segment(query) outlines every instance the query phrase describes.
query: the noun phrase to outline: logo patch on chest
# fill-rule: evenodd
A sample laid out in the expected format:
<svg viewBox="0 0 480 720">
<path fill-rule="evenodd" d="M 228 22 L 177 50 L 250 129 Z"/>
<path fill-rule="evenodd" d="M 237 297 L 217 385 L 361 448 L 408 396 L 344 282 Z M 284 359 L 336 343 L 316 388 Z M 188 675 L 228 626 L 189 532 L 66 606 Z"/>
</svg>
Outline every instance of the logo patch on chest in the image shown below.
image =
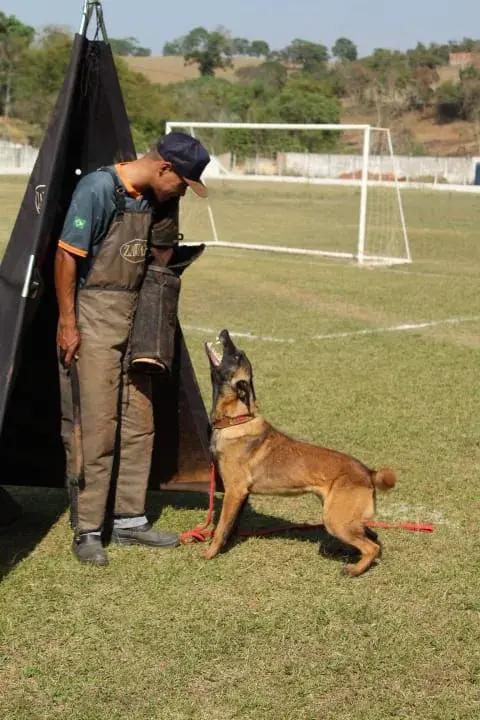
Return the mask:
<svg viewBox="0 0 480 720">
<path fill-rule="evenodd" d="M 123 259 L 134 264 L 143 262 L 145 258 L 147 244 L 145 240 L 138 239 L 134 239 L 123 244 L 120 248 L 120 253 Z"/>
<path fill-rule="evenodd" d="M 87 224 L 87 223 L 86 219 L 76 216 L 73 221 L 73 224 L 75 228 L 79 230 L 83 230 Z"/>
</svg>

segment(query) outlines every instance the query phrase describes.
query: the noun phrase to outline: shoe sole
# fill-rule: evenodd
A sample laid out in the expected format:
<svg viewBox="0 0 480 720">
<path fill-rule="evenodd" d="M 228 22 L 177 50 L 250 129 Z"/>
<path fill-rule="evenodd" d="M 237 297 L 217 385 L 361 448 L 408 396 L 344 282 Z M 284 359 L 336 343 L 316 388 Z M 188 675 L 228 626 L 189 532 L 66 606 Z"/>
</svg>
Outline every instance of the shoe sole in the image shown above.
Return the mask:
<svg viewBox="0 0 480 720">
<path fill-rule="evenodd" d="M 146 541 L 141 541 L 133 538 L 129 538 L 115 537 L 112 536 L 111 541 L 112 544 L 127 545 L 135 545 L 155 548 L 162 549 L 168 549 L 177 547 L 180 545 L 180 541 L 178 540 L 163 544 L 153 543 Z"/>
<path fill-rule="evenodd" d="M 109 563 L 107 558 L 107 560 L 90 560 L 81 558 L 74 554 L 76 559 L 81 563 L 85 565 L 98 566 L 106 567 Z"/>
</svg>

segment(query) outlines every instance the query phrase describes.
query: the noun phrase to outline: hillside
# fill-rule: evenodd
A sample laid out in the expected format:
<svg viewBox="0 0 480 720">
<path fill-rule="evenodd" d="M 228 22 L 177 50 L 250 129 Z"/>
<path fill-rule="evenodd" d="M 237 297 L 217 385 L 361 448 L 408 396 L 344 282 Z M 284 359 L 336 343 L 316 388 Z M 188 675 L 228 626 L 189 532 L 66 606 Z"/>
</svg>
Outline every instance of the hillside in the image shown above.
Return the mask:
<svg viewBox="0 0 480 720">
<path fill-rule="evenodd" d="M 480 128 L 476 128 L 474 123 L 463 121 L 452 122 L 441 125 L 437 124 L 432 111 L 422 112 L 409 112 L 394 118 L 387 124 L 391 127 L 395 146 L 399 154 L 410 154 L 416 145 L 424 154 L 444 156 L 480 155 Z M 176 83 L 199 77 L 197 65 L 185 66 L 183 56 L 166 56 L 132 57 L 124 57 L 130 68 L 145 75 L 151 82 L 161 84 Z M 40 139 L 41 131 L 32 124 L 16 118 L 7 119 L 0 117 L 0 135 L 5 139 L 23 144 L 29 144 L 32 137 Z M 345 123 L 369 123 L 375 126 L 378 121 L 375 113 L 370 114 L 360 113 L 354 108 L 345 103 L 342 109 L 341 121 Z M 216 77 L 236 81 L 235 71 L 239 68 L 257 66 L 264 61 L 260 58 L 237 57 L 233 59 L 234 68 L 216 72 Z M 439 71 L 439 82 L 456 81 L 458 77 L 458 68 L 442 67 Z M 358 134 L 353 134 L 346 143 L 356 148 L 360 140 Z"/>
<path fill-rule="evenodd" d="M 442 125 L 437 124 L 433 115 L 411 112 L 393 120 L 391 125 L 394 136 L 407 132 L 411 133 L 412 141 L 424 147 L 426 154 L 445 156 L 474 155 L 480 154 L 480 145 L 473 123 L 458 121 Z M 178 82 L 199 77 L 197 65 L 185 66 L 182 56 L 151 56 L 149 57 L 126 57 L 129 67 L 133 70 L 143 73 L 152 82 L 162 84 Z M 235 71 L 240 67 L 260 65 L 264 60 L 256 58 L 238 57 L 233 59 L 234 68 L 216 72 L 216 77 L 235 80 Z M 345 108 L 342 117 L 342 122 L 375 124 L 376 120 L 374 116 L 352 114 L 351 110 Z M 439 69 L 440 82 L 453 81 L 458 80 L 458 68 L 445 67 Z"/>
<path fill-rule="evenodd" d="M 407 132 L 412 141 L 423 148 L 424 154 L 435 156 L 475 156 L 480 155 L 480 138 L 476 133 L 474 124 L 466 121 L 456 121 L 444 124 L 438 124 L 432 114 L 425 114 L 418 112 L 409 112 L 392 120 L 389 126 L 392 132 L 392 138 L 398 154 L 410 154 L 401 148 L 401 139 Z M 342 122 L 357 124 L 377 124 L 374 116 L 355 114 L 346 111 L 342 116 Z"/>
<path fill-rule="evenodd" d="M 128 56 L 124 58 L 132 70 L 143 73 L 151 82 L 162 84 L 174 83 L 199 77 L 198 67 L 196 64 L 185 66 L 184 60 L 182 56 L 161 56 L 139 57 Z M 224 78 L 230 80 L 235 80 L 235 71 L 239 68 L 243 67 L 261 65 L 264 59 L 259 58 L 237 57 L 232 59 L 234 67 L 226 70 L 217 70 L 215 74 L 217 78 Z"/>
<path fill-rule="evenodd" d="M 178 82 L 199 77 L 198 68 L 195 64 L 186 66 L 182 56 L 155 56 L 143 57 L 125 56 L 124 59 L 132 70 L 143 73 L 151 82 L 163 84 Z M 240 68 L 260 65 L 265 61 L 261 58 L 237 57 L 232 59 L 234 67 L 226 70 L 216 70 L 216 77 L 232 80 L 236 80 L 235 71 Z M 451 67 L 443 67 L 438 69 L 440 82 L 453 81 L 458 80 L 458 69 Z"/>
</svg>

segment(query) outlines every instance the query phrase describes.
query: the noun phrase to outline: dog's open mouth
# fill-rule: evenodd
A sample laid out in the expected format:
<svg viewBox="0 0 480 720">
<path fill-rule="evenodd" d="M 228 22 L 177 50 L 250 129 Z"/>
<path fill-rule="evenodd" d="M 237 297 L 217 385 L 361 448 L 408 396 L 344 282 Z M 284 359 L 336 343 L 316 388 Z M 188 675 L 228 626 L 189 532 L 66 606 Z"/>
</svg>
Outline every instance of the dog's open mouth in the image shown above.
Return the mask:
<svg viewBox="0 0 480 720">
<path fill-rule="evenodd" d="M 207 342 L 205 345 L 208 356 L 211 362 L 214 367 L 220 367 L 223 355 L 223 347 L 220 339 L 218 339 L 215 345 L 222 346 L 221 351 L 216 349 L 213 343 Z"/>
<path fill-rule="evenodd" d="M 237 350 L 233 342 L 230 337 L 228 330 L 224 329 L 218 335 L 215 343 L 207 342 L 205 344 L 205 350 L 213 367 L 219 368 L 223 360 L 230 356 L 233 356 Z"/>
</svg>

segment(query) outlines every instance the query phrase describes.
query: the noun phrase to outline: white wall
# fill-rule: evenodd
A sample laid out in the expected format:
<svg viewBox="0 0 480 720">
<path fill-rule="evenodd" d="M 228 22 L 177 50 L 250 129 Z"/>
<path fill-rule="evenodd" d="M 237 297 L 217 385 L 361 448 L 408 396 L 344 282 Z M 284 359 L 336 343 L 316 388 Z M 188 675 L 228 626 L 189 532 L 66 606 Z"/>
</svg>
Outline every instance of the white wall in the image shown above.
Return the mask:
<svg viewBox="0 0 480 720">
<path fill-rule="evenodd" d="M 327 154 L 285 153 L 279 155 L 276 162 L 270 158 L 250 158 L 240 167 L 231 169 L 235 173 L 259 174 L 264 175 L 277 174 L 289 176 L 303 176 L 316 178 L 335 179 L 346 174 L 359 174 L 362 168 L 362 158 L 360 154 Z M 400 178 L 412 181 L 422 178 L 429 177 L 437 181 L 445 181 L 451 184 L 471 184 L 474 179 L 476 162 L 480 162 L 480 158 L 464 157 L 422 157 L 396 156 L 397 173 Z M 16 144 L 0 140 L 0 174 L 30 174 L 32 170 L 38 154 L 38 149 L 28 146 Z M 213 159 L 207 168 L 205 177 L 217 177 L 227 174 L 231 171 L 229 153 Z M 391 173 L 393 169 L 390 157 L 377 157 L 372 156 L 369 169 L 373 173 Z"/>
<path fill-rule="evenodd" d="M 414 181 L 419 178 L 426 177 L 432 177 L 453 184 L 469 184 L 473 182 L 475 173 L 475 164 L 480 158 L 465 157 L 395 156 L 398 177 Z M 282 165 L 282 174 L 289 175 L 304 175 L 313 177 L 326 178 L 338 177 L 343 174 L 360 173 L 362 168 L 362 157 L 358 155 L 319 155 L 295 153 L 285 153 Z M 370 159 L 369 168 L 370 172 L 388 173 L 393 172 L 392 159 L 386 156 L 376 157 L 372 155 Z"/>
<path fill-rule="evenodd" d="M 38 155 L 38 149 L 25 145 L 18 144 L 7 141 L 0 140 L 0 174 L 30 174 L 32 170 Z"/>
</svg>

